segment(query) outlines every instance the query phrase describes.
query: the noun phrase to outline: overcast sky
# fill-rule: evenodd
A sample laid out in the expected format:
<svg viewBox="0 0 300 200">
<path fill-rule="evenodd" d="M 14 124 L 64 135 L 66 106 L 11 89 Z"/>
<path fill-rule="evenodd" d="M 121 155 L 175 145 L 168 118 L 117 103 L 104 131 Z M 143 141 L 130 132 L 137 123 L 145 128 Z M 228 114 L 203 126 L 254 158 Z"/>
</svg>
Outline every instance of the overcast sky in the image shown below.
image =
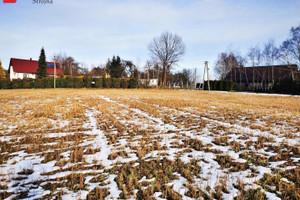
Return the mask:
<svg viewBox="0 0 300 200">
<path fill-rule="evenodd" d="M 288 37 L 290 28 L 300 25 L 300 0 L 81 0 L 53 0 L 53 4 L 33 4 L 33 0 L 19 0 L 14 4 L 5 4 L 0 0 L 0 55 L 4 68 L 8 69 L 10 58 L 38 59 L 41 47 L 45 48 L 47 60 L 51 60 L 54 54 L 64 52 L 89 67 L 103 64 L 114 55 L 118 55 L 123 59 L 131 60 L 142 67 L 150 57 L 147 46 L 153 38 L 165 31 L 170 31 L 181 36 L 186 46 L 186 53 L 179 64 L 178 70 L 184 68 L 198 68 L 202 73 L 204 61 L 208 60 L 212 69 L 219 53 L 230 49 L 244 55 L 251 46 L 262 45 L 272 38 L 279 44 Z"/>
</svg>

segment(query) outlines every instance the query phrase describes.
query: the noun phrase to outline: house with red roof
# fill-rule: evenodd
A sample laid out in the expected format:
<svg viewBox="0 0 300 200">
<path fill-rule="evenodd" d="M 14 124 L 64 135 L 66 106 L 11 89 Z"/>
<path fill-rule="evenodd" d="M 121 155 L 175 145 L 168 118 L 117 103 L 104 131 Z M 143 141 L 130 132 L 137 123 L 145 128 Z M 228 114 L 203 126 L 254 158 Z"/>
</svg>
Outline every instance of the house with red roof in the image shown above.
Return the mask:
<svg viewBox="0 0 300 200">
<path fill-rule="evenodd" d="M 38 61 L 30 59 L 28 60 L 23 59 L 11 58 L 9 67 L 8 71 L 10 80 L 16 79 L 20 79 L 29 78 L 35 79 L 36 77 L 38 66 Z M 52 62 L 47 62 L 47 72 L 48 76 L 53 76 L 54 74 L 54 63 Z M 56 75 L 63 75 L 63 73 L 59 63 L 56 63 Z"/>
</svg>

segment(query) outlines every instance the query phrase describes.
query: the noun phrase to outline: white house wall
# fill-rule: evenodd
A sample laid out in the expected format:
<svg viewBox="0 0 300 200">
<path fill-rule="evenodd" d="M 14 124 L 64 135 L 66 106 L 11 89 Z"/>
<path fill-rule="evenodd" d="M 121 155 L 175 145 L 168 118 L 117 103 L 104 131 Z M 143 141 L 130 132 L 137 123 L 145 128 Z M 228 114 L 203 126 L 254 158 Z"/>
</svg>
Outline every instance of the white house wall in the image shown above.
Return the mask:
<svg viewBox="0 0 300 200">
<path fill-rule="evenodd" d="M 149 86 L 158 86 L 158 79 L 150 79 L 149 84 Z"/>
<path fill-rule="evenodd" d="M 36 75 L 35 74 L 27 73 L 22 73 L 14 72 L 13 70 L 13 66 L 11 66 L 10 69 L 10 80 L 17 79 L 21 79 L 28 78 L 35 79 L 36 77 Z"/>
<path fill-rule="evenodd" d="M 146 79 L 141 79 L 139 80 L 140 84 L 145 85 L 147 85 L 151 87 L 156 86 L 158 86 L 158 79 L 148 79 L 150 80 Z"/>
</svg>

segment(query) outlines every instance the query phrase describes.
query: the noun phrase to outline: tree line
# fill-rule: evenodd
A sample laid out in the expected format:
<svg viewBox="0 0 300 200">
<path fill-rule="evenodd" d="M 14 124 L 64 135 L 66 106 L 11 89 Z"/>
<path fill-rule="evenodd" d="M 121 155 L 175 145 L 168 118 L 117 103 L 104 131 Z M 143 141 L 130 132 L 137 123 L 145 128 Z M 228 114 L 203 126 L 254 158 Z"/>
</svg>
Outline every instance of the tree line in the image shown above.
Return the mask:
<svg viewBox="0 0 300 200">
<path fill-rule="evenodd" d="M 178 63 L 184 54 L 185 52 L 185 46 L 181 37 L 176 34 L 165 32 L 159 36 L 154 38 L 149 44 L 147 48 L 151 55 L 151 59 L 147 61 L 143 67 L 135 65 L 132 60 L 123 59 L 119 56 L 114 56 L 105 63 L 97 66 L 98 71 L 109 74 L 111 78 L 131 78 L 139 80 L 140 79 L 159 79 L 159 86 L 166 86 L 174 83 L 178 85 L 192 84 L 192 80 L 191 71 L 188 69 L 184 69 L 180 72 L 172 73 L 171 71 Z M 64 75 L 76 76 L 81 75 L 89 75 L 89 69 L 78 62 L 71 56 L 69 56 L 65 53 L 55 54 L 52 60 L 53 62 L 55 57 L 56 62 L 60 64 Z M 42 50 L 39 61 L 44 59 Z M 40 78 L 45 77 L 45 75 L 41 75 Z"/>
<path fill-rule="evenodd" d="M 196 84 L 196 72 L 189 69 L 183 69 L 175 73 L 171 71 L 178 64 L 185 52 L 185 45 L 182 39 L 179 35 L 169 32 L 165 32 L 158 36 L 153 38 L 150 42 L 147 47 L 151 57 L 143 67 L 135 65 L 132 60 L 123 59 L 119 56 L 114 56 L 108 59 L 105 64 L 99 64 L 96 68 L 103 72 L 103 76 L 109 74 L 111 78 L 127 78 L 139 80 L 140 79 L 158 79 L 159 86 L 174 86 L 174 85 L 183 87 L 187 85 Z M 247 65 L 250 66 L 271 65 L 278 64 L 289 64 L 296 63 L 300 67 L 300 26 L 291 28 L 289 37 L 278 46 L 275 43 L 272 39 L 267 42 L 261 47 L 257 45 L 249 48 L 247 54 L 243 56 L 232 51 L 223 52 L 218 55 L 218 58 L 214 69 L 220 80 L 224 80 L 232 70 L 234 68 L 241 68 Z M 65 53 L 60 53 L 55 55 L 52 59 L 59 63 L 64 74 L 72 77 L 80 75 L 89 75 L 90 69 L 83 64 L 77 61 L 71 56 L 69 56 Z M 45 50 L 42 48 L 39 59 L 39 67 L 37 73 L 37 78 L 44 78 L 48 75 L 46 69 L 47 67 Z"/>
</svg>

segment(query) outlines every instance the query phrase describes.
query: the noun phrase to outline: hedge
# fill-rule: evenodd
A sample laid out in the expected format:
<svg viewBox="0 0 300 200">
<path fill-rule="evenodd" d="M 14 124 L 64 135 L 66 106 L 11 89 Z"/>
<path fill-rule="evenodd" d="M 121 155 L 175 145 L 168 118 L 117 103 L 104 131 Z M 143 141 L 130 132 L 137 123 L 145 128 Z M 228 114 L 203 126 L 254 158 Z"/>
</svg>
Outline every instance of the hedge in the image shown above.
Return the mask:
<svg viewBox="0 0 300 200">
<path fill-rule="evenodd" d="M 281 80 L 280 82 L 276 82 L 273 87 L 271 91 L 271 92 L 276 93 L 283 94 L 287 94 L 300 95 L 300 81 L 286 80 Z"/>
<path fill-rule="evenodd" d="M 56 81 L 56 88 L 137 88 L 137 80 L 133 79 L 127 79 L 107 78 L 100 78 L 102 79 L 96 78 L 87 77 L 81 78 L 74 78 L 68 77 L 66 78 L 57 78 Z M 53 78 L 48 77 L 50 78 L 36 79 L 15 79 L 11 81 L 8 79 L 4 80 L 0 80 L 0 89 L 19 89 L 42 88 L 52 88 L 54 87 L 54 83 Z"/>
<path fill-rule="evenodd" d="M 234 82 L 230 80 L 214 80 L 209 82 L 210 83 L 210 90 L 228 91 L 231 91 L 232 90 L 234 86 Z M 206 81 L 205 80 L 204 86 L 204 90 L 208 90 L 208 82 Z"/>
</svg>

